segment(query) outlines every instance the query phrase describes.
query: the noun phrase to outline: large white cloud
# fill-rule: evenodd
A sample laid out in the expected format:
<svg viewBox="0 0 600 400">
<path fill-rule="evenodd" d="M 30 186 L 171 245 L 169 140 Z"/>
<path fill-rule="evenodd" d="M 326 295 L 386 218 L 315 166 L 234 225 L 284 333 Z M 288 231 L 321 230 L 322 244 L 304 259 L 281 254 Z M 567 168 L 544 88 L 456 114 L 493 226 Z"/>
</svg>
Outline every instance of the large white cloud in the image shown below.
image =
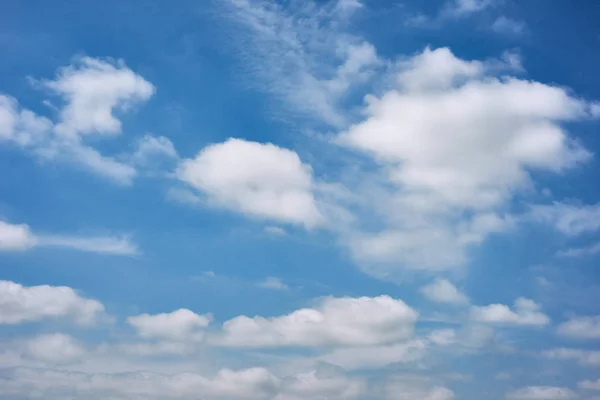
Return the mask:
<svg viewBox="0 0 600 400">
<path fill-rule="evenodd" d="M 547 315 L 540 311 L 540 307 L 532 300 L 524 298 L 518 298 L 514 304 L 514 310 L 503 304 L 493 304 L 486 306 L 473 306 L 471 310 L 471 318 L 476 321 L 497 324 L 508 324 L 530 326 L 542 326 L 550 323 L 550 319 Z"/>
<path fill-rule="evenodd" d="M 237 139 L 229 139 L 223 143 L 214 144 L 206 147 L 194 158 L 182 161 L 178 171 L 178 178 L 206 195 L 210 201 L 220 206 L 235 210 L 254 217 L 298 224 L 302 224 L 307 227 L 312 227 L 323 223 L 323 218 L 319 211 L 312 191 L 314 185 L 311 166 L 303 163 L 295 152 L 268 143 L 264 144 Z"/>
<path fill-rule="evenodd" d="M 600 351 L 588 350 L 565 348 L 554 348 L 542 352 L 543 356 L 549 359 L 560 360 L 576 360 L 579 364 L 587 366 L 600 366 Z"/>
<path fill-rule="evenodd" d="M 199 315 L 187 309 L 180 309 L 169 313 L 165 313 L 152 315 L 148 314 L 143 314 L 136 316 L 127 317 L 127 323 L 136 329 L 140 336 L 146 338 L 155 338 L 175 340 L 201 340 L 203 337 L 203 330 L 210 324 L 212 317 L 209 315 Z"/>
<path fill-rule="evenodd" d="M 368 270 L 383 268 L 383 264 L 421 269 L 441 269 L 457 267 L 466 263 L 468 246 L 479 243 L 492 233 L 502 232 L 512 227 L 512 220 L 504 215 L 512 199 L 525 189 L 531 187 L 533 170 L 556 173 L 588 160 L 591 155 L 561 126 L 565 122 L 593 117 L 592 104 L 574 97 L 564 88 L 511 77 L 497 77 L 493 62 L 461 60 L 446 48 L 427 50 L 401 63 L 397 87 L 378 97 L 368 96 L 364 120 L 349 127 L 336 138 L 337 143 L 370 157 L 380 166 L 380 176 L 366 175 L 363 179 L 372 181 L 367 190 L 359 186 L 356 191 L 366 197 L 368 206 L 381 220 L 382 230 L 350 234 L 347 243 L 353 253 Z"/>
<path fill-rule="evenodd" d="M 562 387 L 546 386 L 531 386 L 527 387 L 524 387 L 508 393 L 506 397 L 509 399 L 524 400 L 562 400 L 576 398 L 577 394 L 570 389 Z"/>
<path fill-rule="evenodd" d="M 51 318 L 68 318 L 82 324 L 88 324 L 96 321 L 104 312 L 104 307 L 100 302 L 80 296 L 72 289 L 68 287 L 51 286 L 47 285 L 26 287 L 10 281 L 0 281 L 0 324 L 17 324 Z"/>
<path fill-rule="evenodd" d="M 578 339 L 600 339 L 600 316 L 582 316 L 578 317 L 574 317 L 559 325 L 557 330 L 560 335 Z"/>
<path fill-rule="evenodd" d="M 217 340 L 220 345 L 247 347 L 310 346 L 345 346 L 376 345 L 409 339 L 413 333 L 413 326 L 419 314 L 400 300 L 385 296 L 378 297 L 342 298 L 325 298 L 314 308 L 301 309 L 284 316 L 266 318 L 257 316 L 252 318 L 242 316 L 226 321 L 223 325 L 223 331 Z"/>
</svg>

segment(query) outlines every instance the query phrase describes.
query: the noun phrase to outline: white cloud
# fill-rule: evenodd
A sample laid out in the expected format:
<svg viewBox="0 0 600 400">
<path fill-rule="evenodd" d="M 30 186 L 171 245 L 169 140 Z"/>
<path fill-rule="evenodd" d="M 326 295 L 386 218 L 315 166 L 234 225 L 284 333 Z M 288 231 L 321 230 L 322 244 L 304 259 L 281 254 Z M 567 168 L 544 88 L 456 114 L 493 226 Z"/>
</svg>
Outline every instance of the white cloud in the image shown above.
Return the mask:
<svg viewBox="0 0 600 400">
<path fill-rule="evenodd" d="M 473 306 L 471 310 L 471 318 L 476 321 L 490 323 L 538 326 L 548 325 L 551 321 L 547 315 L 540 311 L 540 307 L 532 300 L 524 298 L 518 298 L 514 304 L 514 311 L 507 306 L 502 304 L 493 304 L 486 306 Z"/>
<path fill-rule="evenodd" d="M 526 30 L 526 24 L 522 21 L 515 20 L 504 16 L 499 16 L 494 22 L 491 27 L 494 32 L 502 34 L 515 35 L 519 35 L 523 34 Z"/>
<path fill-rule="evenodd" d="M 288 377 L 282 378 L 280 392 L 275 398 L 275 400 L 293 400 L 316 399 L 329 399 L 336 400 L 361 398 L 365 391 L 365 385 L 362 380 L 345 376 L 343 372 L 326 366 L 321 366 L 317 370 Z"/>
<path fill-rule="evenodd" d="M 278 290 L 287 290 L 288 286 L 278 278 L 274 277 L 268 277 L 263 281 L 258 283 L 258 286 L 264 288 Z"/>
<path fill-rule="evenodd" d="M 132 242 L 128 236 L 91 236 L 87 237 L 81 236 L 63 236 L 52 235 L 48 236 L 42 236 L 38 238 L 38 246 L 68 248 L 88 252 L 113 255 L 138 255 L 140 252 L 136 244 Z"/>
<path fill-rule="evenodd" d="M 28 340 L 24 344 L 24 354 L 28 357 L 50 364 L 62 364 L 72 362 L 80 359 L 87 354 L 84 347 L 79 344 L 75 339 L 67 335 L 59 333 L 54 334 L 44 334 Z"/>
<path fill-rule="evenodd" d="M 426 343 L 421 340 L 413 340 L 405 342 L 384 346 L 353 347 L 337 349 L 320 357 L 324 361 L 337 365 L 347 370 L 368 369 L 377 369 L 391 364 L 402 363 L 408 363 L 416 361 L 422 358 L 426 348 Z"/>
<path fill-rule="evenodd" d="M 549 359 L 560 360 L 576 360 L 579 364 L 587 366 L 600 366 L 600 351 L 583 350 L 579 349 L 561 348 L 556 348 L 554 349 L 546 350 L 542 352 L 543 356 Z"/>
<path fill-rule="evenodd" d="M 385 296 L 378 297 L 342 298 L 324 298 L 317 307 L 297 310 L 290 314 L 271 318 L 239 316 L 224 323 L 222 335 L 216 339 L 219 344 L 228 346 L 247 347 L 312 346 L 338 346 L 351 345 L 355 346 L 378 345 L 408 339 L 412 336 L 414 323 L 419 315 L 402 301 Z"/>
<path fill-rule="evenodd" d="M 463 304 L 469 304 L 469 299 L 450 282 L 444 279 L 437 279 L 432 283 L 425 286 L 420 289 L 421 293 L 430 300 L 435 302 L 442 303 L 454 304 L 458 305 Z"/>
<path fill-rule="evenodd" d="M 458 267 L 466 264 L 468 247 L 483 241 L 491 234 L 505 231 L 513 227 L 512 217 L 506 215 L 506 209 L 515 195 L 531 187 L 531 171 L 559 172 L 588 160 L 592 156 L 560 126 L 563 122 L 591 118 L 591 104 L 571 96 L 564 88 L 509 77 L 497 78 L 499 63 L 461 60 L 446 48 L 425 51 L 400 64 L 397 87 L 378 97 L 368 95 L 364 120 L 349 127 L 337 137 L 337 143 L 371 157 L 381 167 L 377 174 L 363 176 L 370 185 L 350 188 L 365 198 L 365 214 L 372 217 L 374 208 L 383 228 L 375 232 L 353 232 L 345 242 L 367 271 L 375 273 L 399 266 L 408 268 L 438 270 Z"/>
<path fill-rule="evenodd" d="M 578 386 L 582 389 L 593 390 L 600 390 L 600 379 L 598 379 L 594 381 L 589 380 L 585 380 L 580 382 L 578 382 Z"/>
<path fill-rule="evenodd" d="M 440 329 L 434 331 L 428 335 L 428 340 L 434 344 L 441 346 L 447 346 L 456 343 L 458 338 L 455 330 L 451 329 Z"/>
<path fill-rule="evenodd" d="M 169 313 L 165 313 L 152 315 L 148 314 L 143 314 L 136 316 L 127 317 L 127 323 L 134 327 L 142 338 L 155 338 L 177 340 L 201 340 L 204 335 L 204 330 L 211 322 L 212 316 L 208 314 L 203 315 L 199 315 L 187 309 L 180 309 Z"/>
<path fill-rule="evenodd" d="M 430 378 L 424 376 L 414 375 L 400 375 L 389 377 L 374 390 L 379 394 L 379 397 L 385 400 L 451 400 L 456 397 L 452 390 L 439 384 Z"/>
<path fill-rule="evenodd" d="M 551 205 L 544 205 L 534 206 L 531 211 L 531 215 L 534 220 L 552 225 L 560 232 L 566 235 L 573 236 L 600 230 L 600 204 L 590 205 L 582 205 L 556 202 Z"/>
<path fill-rule="evenodd" d="M 106 134 L 113 135 L 121 132 L 121 122 L 113 115 L 113 111 L 124 111 L 139 103 L 146 101 L 154 94 L 155 88 L 149 82 L 126 67 L 122 61 L 103 60 L 87 57 L 83 57 L 70 66 L 60 69 L 55 80 L 42 82 L 45 86 L 64 98 L 66 104 L 60 113 L 60 121 L 55 128 L 57 133 L 64 136 L 75 137 L 81 134 Z"/>
<path fill-rule="evenodd" d="M 254 217 L 304 225 L 309 228 L 321 224 L 323 220 L 312 192 L 314 185 L 311 166 L 303 163 L 295 152 L 270 144 L 264 144 L 237 139 L 229 139 L 225 142 L 206 146 L 195 158 L 182 161 L 178 170 L 179 179 L 205 194 L 210 202 Z"/>
<path fill-rule="evenodd" d="M 87 324 L 94 322 L 104 313 L 104 306 L 96 300 L 88 299 L 80 296 L 72 288 L 45 285 L 28 287 L 9 281 L 0 281 L 0 324 L 17 324 L 36 321 L 49 318 L 69 318 L 78 323 Z"/>
<path fill-rule="evenodd" d="M 29 226 L 25 224 L 11 224 L 0 220 L 0 251 L 6 251 L 25 250 L 37 247 L 50 247 L 65 248 L 94 253 L 114 255 L 135 255 L 139 254 L 139 250 L 136 244 L 132 242 L 128 236 L 73 236 L 51 235 L 35 235 L 31 230 Z"/>
<path fill-rule="evenodd" d="M 0 140 L 7 140 L 15 143 L 43 161 L 53 161 L 58 160 L 75 165 L 122 185 L 130 185 L 137 172 L 134 167 L 111 156 L 103 155 L 94 148 L 84 143 L 85 137 L 91 134 L 115 136 L 121 132 L 121 123 L 116 114 L 126 112 L 136 105 L 149 99 L 154 92 L 154 86 L 125 66 L 122 61 L 104 60 L 86 57 L 75 60 L 72 65 L 59 69 L 56 79 L 41 81 L 41 86 L 60 96 L 65 104 L 59 108 L 59 121 L 55 123 L 28 110 L 20 108 L 17 100 L 0 94 Z"/>
<path fill-rule="evenodd" d="M 592 256 L 600 253 L 600 242 L 588 246 L 576 248 L 571 248 L 564 250 L 558 252 L 557 255 L 565 257 L 581 257 Z"/>
<path fill-rule="evenodd" d="M 577 339 L 600 339 L 600 316 L 584 316 L 580 317 L 575 317 L 559 325 L 557 331 L 560 335 Z"/>
<path fill-rule="evenodd" d="M 163 136 L 158 136 L 146 135 L 137 140 L 134 153 L 132 155 L 132 159 L 135 164 L 146 166 L 160 162 L 163 160 L 177 160 L 179 156 L 172 142 L 167 138 Z"/>
<path fill-rule="evenodd" d="M 0 251 L 5 251 L 26 250 L 33 247 L 37 244 L 37 239 L 26 224 L 11 224 L 0 220 Z"/>
<path fill-rule="evenodd" d="M 447 2 L 445 7 L 442 12 L 441 17 L 461 17 L 480 12 L 486 9 L 498 4 L 498 0 L 451 0 Z"/>
<path fill-rule="evenodd" d="M 267 226 L 264 228 L 265 232 L 266 232 L 270 234 L 279 236 L 283 236 L 287 234 L 287 231 L 284 229 L 280 227 L 276 226 Z"/>
<path fill-rule="evenodd" d="M 557 400 L 570 399 L 578 397 L 577 394 L 570 389 L 562 387 L 544 386 L 528 386 L 508 393 L 506 397 L 509 399 L 526 400 Z"/>
</svg>

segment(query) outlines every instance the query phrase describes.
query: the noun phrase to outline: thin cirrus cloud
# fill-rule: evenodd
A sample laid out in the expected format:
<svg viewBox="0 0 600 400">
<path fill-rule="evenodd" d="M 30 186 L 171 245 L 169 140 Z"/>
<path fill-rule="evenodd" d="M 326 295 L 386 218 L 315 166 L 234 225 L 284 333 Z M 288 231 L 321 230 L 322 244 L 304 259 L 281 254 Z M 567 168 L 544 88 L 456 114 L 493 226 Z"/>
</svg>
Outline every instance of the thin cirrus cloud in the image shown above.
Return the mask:
<svg viewBox="0 0 600 400">
<path fill-rule="evenodd" d="M 24 224 L 12 224 L 4 221 L 0 221 L 0 251 L 24 251 L 36 247 L 61 248 L 101 254 L 130 256 L 139 255 L 140 252 L 136 244 L 132 242 L 129 236 L 74 236 L 52 235 L 38 235 L 33 233 L 28 225 Z"/>
</svg>

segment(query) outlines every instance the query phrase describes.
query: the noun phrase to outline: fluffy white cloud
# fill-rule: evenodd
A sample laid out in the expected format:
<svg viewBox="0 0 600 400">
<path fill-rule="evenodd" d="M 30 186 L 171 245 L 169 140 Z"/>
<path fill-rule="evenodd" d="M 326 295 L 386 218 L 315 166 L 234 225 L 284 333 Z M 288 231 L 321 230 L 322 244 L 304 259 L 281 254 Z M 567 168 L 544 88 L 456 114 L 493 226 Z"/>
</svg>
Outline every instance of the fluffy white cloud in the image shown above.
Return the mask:
<svg viewBox="0 0 600 400">
<path fill-rule="evenodd" d="M 585 380 L 580 382 L 578 382 L 578 386 L 583 389 L 592 390 L 600 390 L 600 379 L 598 379 L 594 381 L 589 380 Z"/>
<path fill-rule="evenodd" d="M 531 215 L 534 220 L 551 224 L 560 232 L 566 235 L 573 236 L 600 230 L 600 204 L 588 205 L 569 204 L 565 203 L 556 202 L 551 205 L 542 205 L 533 207 L 531 211 Z"/>
<path fill-rule="evenodd" d="M 506 397 L 510 399 L 527 400 L 559 400 L 576 398 L 577 394 L 570 389 L 562 387 L 544 386 L 529 386 L 508 393 Z"/>
<path fill-rule="evenodd" d="M 493 304 L 486 306 L 473 306 L 471 310 L 471 318 L 476 321 L 490 323 L 507 324 L 537 326 L 541 326 L 549 324 L 550 320 L 547 315 L 540 311 L 540 307 L 532 300 L 524 298 L 518 298 L 514 304 L 514 311 L 504 304 Z"/>
<path fill-rule="evenodd" d="M 337 143 L 371 157 L 381 166 L 380 176 L 368 176 L 372 182 L 367 193 L 358 191 L 368 199 L 368 207 L 375 208 L 385 228 L 378 232 L 358 233 L 347 244 L 363 264 L 376 263 L 423 269 L 443 269 L 463 265 L 467 259 L 466 249 L 471 245 L 479 243 L 492 233 L 507 231 L 513 222 L 502 213 L 513 196 L 531 185 L 531 171 L 559 172 L 589 159 L 591 154 L 574 140 L 560 124 L 564 122 L 592 117 L 591 104 L 571 96 L 564 88 L 509 77 L 499 78 L 493 76 L 493 62 L 461 60 L 446 48 L 425 51 L 401 63 L 398 78 L 398 86 L 379 97 L 368 96 L 364 120 L 348 128 L 338 136 Z"/>
<path fill-rule="evenodd" d="M 11 224 L 0 220 L 0 251 L 26 250 L 35 247 L 52 247 L 65 248 L 94 253 L 114 255 L 134 255 L 139 254 L 139 250 L 136 244 L 132 242 L 128 236 L 72 236 L 50 235 L 35 235 L 31 230 L 29 226 L 25 224 Z"/>
<path fill-rule="evenodd" d="M 475 13 L 480 12 L 499 3 L 499 0 L 450 0 L 446 5 L 444 12 L 446 16 L 450 16 L 459 17 Z"/>
<path fill-rule="evenodd" d="M 575 317 L 559 325 L 557 330 L 560 335 L 578 339 L 600 339 L 600 316 L 584 316 L 580 317 Z"/>
<path fill-rule="evenodd" d="M 468 304 L 469 300 L 466 295 L 459 291 L 450 281 L 443 279 L 437 279 L 432 283 L 421 288 L 420 290 L 423 295 L 432 301 L 440 303 L 446 303 L 459 305 L 462 304 Z"/>
<path fill-rule="evenodd" d="M 24 354 L 28 357 L 50 364 L 59 364 L 68 363 L 82 358 L 86 353 L 85 348 L 78 343 L 75 339 L 67 335 L 59 333 L 53 334 L 44 334 L 28 340 L 24 344 Z"/>
<path fill-rule="evenodd" d="M 148 100 L 154 92 L 154 88 L 151 84 L 131 70 L 121 61 L 105 60 L 85 57 L 75 61 L 73 65 L 60 69 L 55 80 L 41 81 L 42 86 L 49 89 L 61 97 L 65 104 L 59 107 L 59 121 L 55 123 L 28 110 L 19 108 L 17 100 L 0 94 L 0 140 L 14 142 L 34 155 L 46 161 L 57 160 L 73 164 L 123 185 L 130 185 L 137 172 L 134 167 L 113 157 L 104 155 L 84 143 L 85 136 L 90 134 L 115 135 L 121 132 L 121 123 L 114 112 L 125 112 L 137 104 Z"/>
<path fill-rule="evenodd" d="M 322 360 L 339 366 L 347 370 L 368 369 L 374 369 L 397 363 L 408 363 L 420 360 L 426 350 L 426 343 L 421 340 L 413 340 L 405 342 L 384 346 L 354 347 L 337 349 L 321 357 Z"/>
<path fill-rule="evenodd" d="M 408 339 L 412 336 L 414 323 L 419 315 L 402 301 L 386 296 L 379 297 L 341 298 L 324 298 L 316 308 L 301 309 L 287 315 L 268 318 L 239 316 L 224 323 L 221 337 L 217 338 L 219 344 L 229 346 L 252 347 L 303 346 L 378 345 Z"/>
<path fill-rule="evenodd" d="M 51 318 L 69 318 L 78 323 L 87 324 L 94 322 L 104 313 L 104 306 L 96 300 L 88 299 L 80 296 L 72 288 L 45 285 L 28 287 L 9 281 L 0 281 L 0 324 L 17 324 Z"/>
<path fill-rule="evenodd" d="M 241 212 L 249 216 L 305 225 L 310 228 L 323 223 L 323 218 L 319 211 L 312 191 L 314 186 L 311 167 L 303 163 L 295 152 L 270 144 L 264 144 L 237 139 L 229 139 L 225 142 L 206 146 L 195 158 L 182 161 L 177 173 L 179 179 L 205 194 L 214 204 Z"/>
<path fill-rule="evenodd" d="M 43 393 L 44 399 L 84 398 L 92 400 L 109 399 L 181 399 L 190 400 L 200 398 L 214 400 L 244 399 L 251 400 L 289 400 L 320 399 L 339 400 L 359 398 L 364 393 L 365 385 L 360 379 L 346 377 L 343 373 L 332 368 L 321 367 L 315 371 L 278 378 L 263 368 L 253 368 L 238 370 L 222 369 L 213 376 L 209 377 L 195 373 L 183 373 L 172 375 L 167 375 L 145 372 L 110 374 L 89 374 L 77 372 L 46 369 L 15 368 L 3 371 L 3 384 L 1 397 L 20 398 L 31 398 Z"/>
<path fill-rule="evenodd" d="M 201 340 L 204 335 L 204 330 L 210 323 L 212 318 L 209 314 L 203 315 L 199 315 L 187 309 L 180 309 L 169 313 L 165 313 L 152 315 L 148 314 L 143 314 L 136 316 L 127 317 L 127 323 L 136 329 L 140 336 L 146 338 L 155 338 L 177 340 Z"/>
<path fill-rule="evenodd" d="M 117 134 L 121 132 L 121 122 L 113 115 L 113 111 L 123 111 L 137 104 L 148 100 L 155 92 L 153 85 L 126 67 L 122 61 L 103 60 L 87 57 L 83 57 L 73 65 L 60 69 L 55 80 L 45 81 L 44 85 L 60 95 L 66 102 L 65 107 L 61 109 L 60 116 L 61 121 L 56 126 L 56 132 L 62 135 L 72 137 L 82 134 Z"/>
<path fill-rule="evenodd" d="M 0 251 L 25 250 L 35 246 L 37 243 L 37 239 L 26 224 L 11 224 L 0 220 Z"/>
<path fill-rule="evenodd" d="M 514 35 L 518 35 L 523 34 L 526 30 L 526 24 L 522 21 L 515 20 L 504 16 L 499 16 L 494 22 L 491 27 L 494 32 L 502 34 Z"/>
<path fill-rule="evenodd" d="M 374 390 L 381 398 L 387 400 L 451 400 L 455 398 L 453 391 L 424 376 L 411 375 L 390 376 Z"/>
<path fill-rule="evenodd" d="M 579 364 L 589 366 L 600 366 L 600 351 L 583 350 L 579 349 L 561 348 L 557 348 L 553 349 L 542 351 L 543 356 L 550 359 L 561 360 L 576 360 Z"/>
<path fill-rule="evenodd" d="M 455 330 L 451 329 L 440 329 L 434 331 L 428 335 L 428 340 L 434 344 L 441 346 L 445 346 L 453 344 L 457 341 L 457 335 Z"/>
</svg>

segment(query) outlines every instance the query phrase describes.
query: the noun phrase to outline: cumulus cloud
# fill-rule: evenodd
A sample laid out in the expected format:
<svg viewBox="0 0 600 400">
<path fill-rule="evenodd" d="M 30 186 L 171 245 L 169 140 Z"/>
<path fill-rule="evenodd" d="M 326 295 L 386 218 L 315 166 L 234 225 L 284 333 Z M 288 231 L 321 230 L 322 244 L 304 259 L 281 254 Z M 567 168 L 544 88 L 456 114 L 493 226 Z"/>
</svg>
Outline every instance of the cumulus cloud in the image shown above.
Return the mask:
<svg viewBox="0 0 600 400">
<path fill-rule="evenodd" d="M 528 326 L 542 326 L 550 324 L 550 319 L 547 315 L 540 311 L 540 307 L 532 300 L 524 298 L 518 298 L 514 304 L 514 311 L 507 306 L 502 304 L 493 304 L 486 306 L 473 306 L 471 310 L 471 316 L 473 320 L 481 322 L 499 324 L 508 324 Z"/>
<path fill-rule="evenodd" d="M 51 235 L 35 235 L 27 224 L 11 224 L 0 220 L 0 251 L 21 251 L 37 247 L 50 247 L 65 248 L 94 253 L 114 255 L 134 255 L 139 254 L 139 250 L 136 244 L 132 242 L 129 236 L 73 236 Z"/>
<path fill-rule="evenodd" d="M 165 313 L 152 315 L 148 314 L 143 314 L 136 316 L 127 317 L 127 323 L 136 329 L 137 333 L 144 338 L 154 338 L 176 340 L 201 340 L 204 334 L 204 330 L 210 323 L 213 317 L 209 314 L 199 315 L 187 309 L 180 309 L 169 313 Z"/>
<path fill-rule="evenodd" d="M 206 147 L 194 158 L 181 161 L 177 174 L 179 179 L 207 196 L 208 200 L 214 204 L 240 212 L 252 217 L 304 225 L 308 228 L 316 226 L 323 222 L 323 217 L 319 211 L 312 191 L 314 186 L 311 166 L 303 163 L 295 152 L 270 144 L 264 144 L 237 139 L 229 139 L 223 143 L 214 144 Z"/>
<path fill-rule="evenodd" d="M 52 364 L 63 364 L 75 361 L 81 359 L 86 353 L 85 348 L 70 336 L 60 333 L 44 334 L 27 340 L 23 343 L 24 353 L 27 357 L 47 363 Z"/>
<path fill-rule="evenodd" d="M 277 290 L 285 290 L 289 288 L 286 284 L 276 277 L 267 277 L 266 279 L 258 283 L 258 286 L 263 288 Z"/>
<path fill-rule="evenodd" d="M 55 79 L 38 81 L 39 86 L 48 90 L 59 97 L 64 102 L 58 108 L 58 121 L 54 122 L 31 111 L 20 107 L 17 100 L 5 95 L 0 95 L 0 141 L 15 143 L 35 156 L 45 161 L 59 160 L 79 167 L 123 185 L 131 184 L 137 170 L 131 165 L 112 156 L 106 156 L 84 142 L 88 135 L 113 136 L 121 132 L 120 114 L 149 99 L 155 91 L 154 87 L 143 78 L 131 70 L 121 61 L 84 57 L 75 60 L 73 64 L 59 70 Z"/>
<path fill-rule="evenodd" d="M 466 295 L 459 291 L 450 281 L 443 279 L 437 279 L 432 283 L 425 286 L 420 289 L 421 293 L 430 300 L 439 303 L 445 303 L 458 305 L 463 304 L 468 304 L 469 301 Z"/>
<path fill-rule="evenodd" d="M 220 345 L 239 347 L 322 346 L 353 346 L 378 345 L 411 338 L 414 324 L 418 315 L 415 311 L 403 302 L 388 296 L 379 297 L 341 298 L 325 298 L 316 307 L 297 310 L 288 315 L 266 318 L 257 316 L 252 318 L 240 316 L 225 322 L 221 336 L 216 339 Z"/>
<path fill-rule="evenodd" d="M 600 339 L 600 316 L 583 316 L 579 317 L 574 317 L 558 326 L 557 331 L 560 335 L 576 339 Z"/>
<path fill-rule="evenodd" d="M 72 288 L 46 285 L 26 287 L 12 281 L 0 281 L 0 324 L 18 324 L 52 318 L 67 318 L 81 324 L 91 324 L 104 314 L 104 307 L 100 302 L 80 296 Z"/>
<path fill-rule="evenodd" d="M 414 375 L 397 375 L 388 377 L 373 391 L 378 394 L 380 398 L 387 400 L 451 400 L 456 397 L 453 391 L 430 378 L 424 376 Z"/>
<path fill-rule="evenodd" d="M 367 96 L 364 119 L 344 130 L 336 139 L 337 143 L 370 158 L 380 166 L 379 175 L 364 177 L 372 182 L 367 188 L 356 187 L 356 191 L 367 198 L 366 204 L 377 209 L 383 228 L 378 231 L 356 232 L 345 243 L 369 272 L 384 271 L 396 265 L 418 269 L 438 270 L 458 267 L 467 263 L 467 248 L 484 240 L 491 234 L 512 229 L 513 221 L 505 212 L 512 199 L 531 186 L 533 170 L 558 173 L 590 159 L 591 154 L 563 128 L 562 123 L 593 117 L 592 105 L 572 96 L 565 88 L 509 77 L 496 77 L 498 65 L 490 61 L 464 60 L 457 57 L 447 48 L 428 49 L 400 63 L 397 87 L 379 96 Z"/>
<path fill-rule="evenodd" d="M 509 399 L 526 400 L 557 400 L 570 399 L 578 397 L 576 393 L 570 389 L 562 387 L 544 386 L 529 386 L 508 393 L 506 397 Z"/>
<path fill-rule="evenodd" d="M 500 34 L 513 35 L 519 35 L 523 34 L 526 30 L 526 26 L 525 22 L 509 18 L 504 16 L 499 16 L 494 22 L 491 27 L 493 31 Z"/>
<path fill-rule="evenodd" d="M 111 374 L 94 374 L 46 369 L 15 368 L 3 371 L 3 395 L 8 396 L 28 398 L 44 392 L 44 398 L 53 399 L 84 397 L 91 400 L 110 399 L 198 399 L 198 398 L 215 400 L 222 399 L 266 400 L 273 399 L 281 400 L 320 399 L 340 400 L 357 398 L 364 393 L 364 384 L 360 379 L 347 377 L 340 372 L 327 368 L 320 368 L 314 371 L 283 377 L 276 377 L 265 368 L 252 368 L 239 370 L 223 369 L 211 377 L 194 373 L 183 373 L 172 375 L 166 375 L 147 372 Z"/>
<path fill-rule="evenodd" d="M 563 348 L 556 348 L 543 351 L 542 354 L 545 357 L 549 359 L 560 360 L 575 360 L 580 364 L 586 366 L 600 366 L 600 351 L 584 350 L 579 349 Z"/>
<path fill-rule="evenodd" d="M 417 339 L 385 346 L 353 347 L 337 349 L 320 357 L 324 361 L 337 365 L 347 370 L 368 369 L 377 369 L 391 364 L 408 363 L 416 361 L 422 358 L 425 352 L 427 346 L 425 341 Z"/>
<path fill-rule="evenodd" d="M 578 386 L 583 389 L 592 390 L 600 390 L 600 379 L 598 379 L 594 381 L 590 380 L 586 380 L 578 382 Z"/>
</svg>

